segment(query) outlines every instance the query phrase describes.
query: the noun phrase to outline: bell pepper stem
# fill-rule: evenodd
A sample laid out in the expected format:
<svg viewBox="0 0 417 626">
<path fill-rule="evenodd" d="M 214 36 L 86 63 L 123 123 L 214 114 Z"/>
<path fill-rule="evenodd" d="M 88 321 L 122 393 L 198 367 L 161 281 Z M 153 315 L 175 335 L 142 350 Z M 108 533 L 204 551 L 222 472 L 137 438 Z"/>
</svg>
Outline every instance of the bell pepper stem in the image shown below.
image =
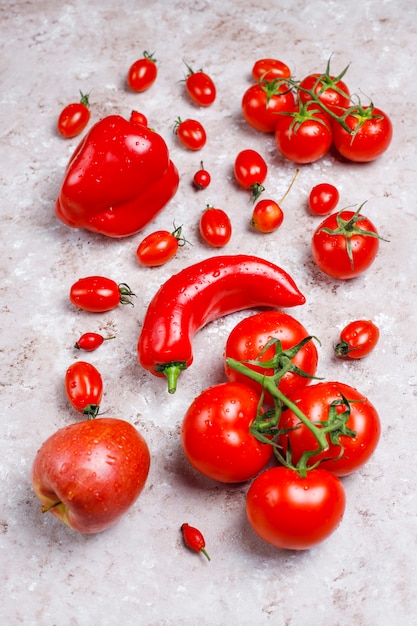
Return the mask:
<svg viewBox="0 0 417 626">
<path fill-rule="evenodd" d="M 165 376 L 166 376 L 168 384 L 168 393 L 174 394 L 176 390 L 177 386 L 177 382 L 179 375 L 181 371 L 186 369 L 186 363 L 182 362 L 172 362 L 162 367 L 161 367 L 159 371 L 162 371 Z"/>
</svg>

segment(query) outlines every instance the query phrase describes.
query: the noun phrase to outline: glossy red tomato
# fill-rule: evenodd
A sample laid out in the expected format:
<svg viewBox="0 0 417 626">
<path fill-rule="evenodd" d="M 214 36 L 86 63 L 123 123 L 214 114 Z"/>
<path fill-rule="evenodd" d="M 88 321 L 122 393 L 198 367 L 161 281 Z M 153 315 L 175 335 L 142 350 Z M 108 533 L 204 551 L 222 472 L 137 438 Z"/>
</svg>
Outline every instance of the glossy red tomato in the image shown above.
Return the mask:
<svg viewBox="0 0 417 626">
<path fill-rule="evenodd" d="M 256 416 L 260 396 L 253 388 L 241 383 L 226 382 L 210 387 L 202 392 L 193 402 L 187 411 L 182 424 L 181 435 L 185 456 L 194 468 L 204 475 L 214 480 L 226 483 L 235 483 L 249 480 L 265 467 L 271 457 L 273 446 L 258 441 L 248 430 Z"/>
<path fill-rule="evenodd" d="M 370 220 L 357 211 L 343 210 L 337 213 L 333 213 L 324 219 L 314 232 L 312 239 L 312 253 L 314 261 L 323 272 L 336 279 L 349 279 L 359 275 L 371 266 L 377 254 L 379 247 L 379 236 L 376 228 Z"/>
<path fill-rule="evenodd" d="M 338 344 L 335 347 L 335 352 L 337 356 L 342 358 L 347 357 L 351 359 L 360 359 L 369 354 L 375 347 L 379 339 L 380 333 L 378 328 L 371 320 L 354 320 L 345 326 L 341 332 Z"/>
<path fill-rule="evenodd" d="M 262 78 L 268 80 L 272 80 L 278 78 L 290 78 L 291 74 L 290 68 L 280 60 L 271 58 L 263 58 L 257 60 L 253 65 L 251 73 L 253 78 L 258 82 Z"/>
<path fill-rule="evenodd" d="M 300 82 L 298 91 L 299 97 L 302 102 L 306 102 L 312 100 L 312 96 L 306 90 L 313 92 L 326 107 L 337 115 L 341 115 L 346 108 L 350 106 L 350 93 L 347 85 L 336 77 L 325 74 L 314 73 L 307 76 Z"/>
<path fill-rule="evenodd" d="M 364 465 L 374 453 L 380 438 L 381 429 L 379 416 L 374 406 L 366 397 L 353 387 L 339 382 L 322 382 L 300 389 L 289 397 L 308 419 L 321 427 L 326 423 L 333 431 L 327 435 L 329 449 L 311 458 L 306 464 L 312 466 L 315 462 L 320 461 L 320 467 L 339 476 L 349 475 Z M 279 428 L 289 429 L 287 433 L 281 435 L 279 441 L 284 457 L 289 445 L 291 451 L 292 461 L 296 466 L 305 450 L 318 450 L 317 441 L 311 432 L 290 409 L 282 412 Z M 347 399 L 348 405 L 344 404 Z"/>
<path fill-rule="evenodd" d="M 200 163 L 200 169 L 195 172 L 193 179 L 194 186 L 198 189 L 203 189 L 208 187 L 211 181 L 211 177 L 209 172 L 204 168 L 203 162 Z"/>
<path fill-rule="evenodd" d="M 308 471 L 306 477 L 302 477 L 296 471 L 282 467 L 274 467 L 263 472 L 254 479 L 247 493 L 246 502 L 246 511 L 248 520 L 252 528 L 262 539 L 278 548 L 294 550 L 305 550 L 317 545 L 330 536 L 336 529 L 344 515 L 346 500 L 344 489 L 340 479 L 325 470 L 320 469 Z"/>
<path fill-rule="evenodd" d="M 87 332 L 82 335 L 75 344 L 74 348 L 90 352 L 95 350 L 102 345 L 104 341 L 116 338 L 114 336 L 104 337 L 97 333 L 91 332 Z"/>
<path fill-rule="evenodd" d="M 278 229 L 281 225 L 284 218 L 284 214 L 281 208 L 277 202 L 271 199 L 263 199 L 258 201 L 254 208 L 252 213 L 251 224 L 257 231 L 264 233 L 271 233 Z"/>
<path fill-rule="evenodd" d="M 65 388 L 68 399 L 77 412 L 87 415 L 90 419 L 95 417 L 98 413 L 103 391 L 103 384 L 101 374 L 92 364 L 82 361 L 76 361 L 67 369 L 65 377 Z"/>
<path fill-rule="evenodd" d="M 128 71 L 127 78 L 127 83 L 130 88 L 131 89 L 136 92 L 142 92 L 148 89 L 155 81 L 157 77 L 157 67 L 156 60 L 153 55 L 154 53 L 149 54 L 147 51 L 144 51 L 143 58 L 139 59 L 132 64 Z"/>
<path fill-rule="evenodd" d="M 216 88 L 213 80 L 208 74 L 200 70 L 201 71 L 194 72 L 188 65 L 188 74 L 185 81 L 185 85 L 186 91 L 191 100 L 200 106 L 206 107 L 211 105 L 215 101 L 216 95 Z"/>
<path fill-rule="evenodd" d="M 155 231 L 144 238 L 139 245 L 136 252 L 137 259 L 141 265 L 152 267 L 161 266 L 170 260 L 176 255 L 178 248 L 184 246 L 186 241 L 182 236 L 182 227 L 178 227 L 172 232 L 164 230 Z"/>
<path fill-rule="evenodd" d="M 312 188 L 309 195 L 308 202 L 309 207 L 312 213 L 316 215 L 327 215 L 335 209 L 339 201 L 339 191 L 335 186 L 329 183 L 320 183 Z"/>
<path fill-rule="evenodd" d="M 296 163 L 304 164 L 315 162 L 327 154 L 332 143 L 332 135 L 331 124 L 327 115 L 320 113 L 315 103 L 300 106 L 298 112 L 293 115 L 279 115 L 275 131 L 275 140 L 279 151 L 286 158 Z"/>
<path fill-rule="evenodd" d="M 280 340 L 284 352 L 290 349 L 310 335 L 301 323 L 291 316 L 281 311 L 273 310 L 267 310 L 244 318 L 233 328 L 227 340 L 225 350 L 225 370 L 227 378 L 231 381 L 237 381 L 244 382 L 261 392 L 260 385 L 243 374 L 234 370 L 227 365 L 226 359 L 230 357 L 239 361 L 253 360 L 258 359 L 263 362 L 269 361 L 275 354 L 275 348 L 271 346 L 259 357 L 261 351 L 271 338 Z M 317 369 L 318 359 L 317 349 L 313 340 L 309 340 L 291 359 L 291 363 L 311 376 L 315 375 Z M 283 394 L 287 395 L 308 384 L 311 379 L 300 375 L 293 371 L 289 371 L 280 379 L 279 388 Z M 264 368 L 250 364 L 245 364 L 253 370 L 269 375 L 274 373 L 273 368 Z M 270 395 L 266 394 L 264 399 L 268 402 L 272 402 Z"/>
<path fill-rule="evenodd" d="M 90 119 L 90 115 L 88 95 L 81 92 L 81 102 L 68 104 L 60 113 L 57 124 L 57 130 L 64 138 L 71 138 L 80 134 L 87 125 Z"/>
<path fill-rule="evenodd" d="M 391 142 L 393 134 L 393 130 L 391 121 L 387 114 L 377 108 L 369 107 L 365 107 L 353 112 L 345 118 L 346 123 L 352 132 L 349 132 L 342 127 L 341 124 L 334 120 L 332 124 L 334 146 L 343 157 L 351 161 L 358 162 L 369 162 L 374 160 L 383 154 L 388 148 Z"/>
<path fill-rule="evenodd" d="M 219 248 L 225 246 L 230 241 L 232 234 L 232 227 L 230 219 L 226 212 L 221 209 L 208 206 L 201 216 L 199 225 L 200 233 L 206 243 L 213 247 Z"/>
<path fill-rule="evenodd" d="M 130 117 L 130 122 L 136 124 L 142 125 L 146 127 L 148 126 L 148 121 L 146 116 L 142 113 L 138 111 L 134 110 L 132 110 Z"/>
<path fill-rule="evenodd" d="M 179 118 L 178 118 L 175 125 L 175 132 L 181 144 L 190 150 L 197 151 L 204 147 L 207 138 L 205 130 L 203 126 L 199 121 L 191 119 L 187 119 L 183 121 Z"/>
<path fill-rule="evenodd" d="M 252 127 L 262 132 L 273 133 L 275 129 L 280 112 L 285 111 L 294 111 L 295 107 L 294 97 L 292 91 L 284 84 L 276 84 L 275 82 L 263 81 L 248 88 L 244 94 L 241 103 L 242 114 L 246 122 Z"/>
<path fill-rule="evenodd" d="M 111 279 L 101 276 L 88 276 L 80 279 L 73 284 L 70 289 L 70 301 L 76 306 L 84 310 L 91 312 L 104 312 L 113 309 L 119 304 L 133 304 L 130 298 L 135 295 L 125 283 L 118 284 Z"/>
<path fill-rule="evenodd" d="M 268 170 L 267 164 L 261 155 L 257 151 L 250 149 L 245 149 L 238 153 L 234 163 L 234 173 L 236 180 L 241 187 L 252 192 L 254 202 L 264 190 L 263 183 L 266 178 Z"/>
</svg>

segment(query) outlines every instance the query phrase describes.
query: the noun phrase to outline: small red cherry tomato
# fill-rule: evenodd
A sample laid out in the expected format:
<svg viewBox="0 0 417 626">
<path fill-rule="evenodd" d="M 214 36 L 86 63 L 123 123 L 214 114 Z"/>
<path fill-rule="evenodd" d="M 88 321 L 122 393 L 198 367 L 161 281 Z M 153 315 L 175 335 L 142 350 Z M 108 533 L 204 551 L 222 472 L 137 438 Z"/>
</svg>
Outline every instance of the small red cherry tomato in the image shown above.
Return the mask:
<svg viewBox="0 0 417 626">
<path fill-rule="evenodd" d="M 87 125 L 90 119 L 90 115 L 88 95 L 80 92 L 81 98 L 80 102 L 67 105 L 61 112 L 58 119 L 57 126 L 58 131 L 64 138 L 71 138 L 76 136 L 82 132 Z"/>
<path fill-rule="evenodd" d="M 205 107 L 210 106 L 215 101 L 216 95 L 216 88 L 214 83 L 210 76 L 201 70 L 194 72 L 187 64 L 188 74 L 185 81 L 186 91 L 191 100 L 200 106 Z"/>
<path fill-rule="evenodd" d="M 151 267 L 161 266 L 170 260 L 176 255 L 178 248 L 184 246 L 186 241 L 181 235 L 182 227 L 178 227 L 172 232 L 164 230 L 156 231 L 145 237 L 139 245 L 136 252 L 137 258 L 140 264 Z"/>
<path fill-rule="evenodd" d="M 210 562 L 210 557 L 205 549 L 205 541 L 204 537 L 200 531 L 196 528 L 191 526 L 187 523 L 183 523 L 181 527 L 184 542 L 187 547 L 192 550 L 196 552 L 202 552 Z"/>
<path fill-rule="evenodd" d="M 282 223 L 284 218 L 284 214 L 281 208 L 277 202 L 271 199 L 263 199 L 258 201 L 254 208 L 252 213 L 251 224 L 257 231 L 264 233 L 270 233 L 278 229 Z"/>
<path fill-rule="evenodd" d="M 103 384 L 101 374 L 92 364 L 82 361 L 76 361 L 67 369 L 65 377 L 65 389 L 67 397 L 74 409 L 78 412 L 87 415 L 90 419 L 97 416 L 103 392 Z"/>
<path fill-rule="evenodd" d="M 190 150 L 197 151 L 204 147 L 207 138 L 205 130 L 203 126 L 199 121 L 191 119 L 187 119 L 183 121 L 179 117 L 175 124 L 174 130 L 181 144 Z"/>
<path fill-rule="evenodd" d="M 226 212 L 221 209 L 207 206 L 206 210 L 202 213 L 199 225 L 200 233 L 206 243 L 213 247 L 223 247 L 230 241 L 232 233 L 232 227 L 230 219 Z"/>
<path fill-rule="evenodd" d="M 308 103 L 299 105 L 297 113 L 279 115 L 275 131 L 275 140 L 279 151 L 286 158 L 296 163 L 305 164 L 312 163 L 318 160 L 328 153 L 332 143 L 332 129 L 329 116 L 317 111 L 317 104 Z"/>
<path fill-rule="evenodd" d="M 148 121 L 145 115 L 142 113 L 135 110 L 132 110 L 129 121 L 132 123 L 145 126 L 146 128 L 148 125 Z"/>
<path fill-rule="evenodd" d="M 335 347 L 335 352 L 337 356 L 342 358 L 347 357 L 351 359 L 359 359 L 369 354 L 375 347 L 379 339 L 380 334 L 377 326 L 371 320 L 355 320 L 346 325 L 341 332 L 339 341 Z"/>
<path fill-rule="evenodd" d="M 263 158 L 257 151 L 250 149 L 245 149 L 238 153 L 234 163 L 234 173 L 236 180 L 241 187 L 252 192 L 253 200 L 256 201 L 264 190 L 263 183 L 266 178 L 268 170 L 266 162 Z"/>
<path fill-rule="evenodd" d="M 339 191 L 334 185 L 327 183 L 320 183 L 312 188 L 309 195 L 308 202 L 309 207 L 312 213 L 316 215 L 327 215 L 335 209 L 339 201 Z"/>
<path fill-rule="evenodd" d="M 149 54 L 147 51 L 144 51 L 143 58 L 139 59 L 132 64 L 128 71 L 127 78 L 127 83 L 130 88 L 131 89 L 136 92 L 142 92 L 148 89 L 155 81 L 157 77 L 157 69 L 156 60 L 153 55 L 154 53 Z"/>
<path fill-rule="evenodd" d="M 261 82 L 251 86 L 246 90 L 242 98 L 241 105 L 242 113 L 245 120 L 249 125 L 259 131 L 267 133 L 274 133 L 277 122 L 281 111 L 292 111 L 296 108 L 293 94 L 291 90 L 287 85 L 278 83 L 271 81 L 262 80 Z"/>
<path fill-rule="evenodd" d="M 258 59 L 253 65 L 251 73 L 253 78 L 257 81 L 261 79 L 272 80 L 278 78 L 290 78 L 291 74 L 291 71 L 287 65 L 278 59 L 268 58 L 263 59 Z"/>
<path fill-rule="evenodd" d="M 333 138 L 334 145 L 339 154 L 350 161 L 357 162 L 369 162 L 374 160 L 383 154 L 388 148 L 391 142 L 393 132 L 391 120 L 386 113 L 379 109 L 370 106 L 354 111 L 346 117 L 345 122 L 352 132 L 348 132 L 337 120 L 332 120 Z"/>
<path fill-rule="evenodd" d="M 75 344 L 75 348 L 90 352 L 95 350 L 102 345 L 105 340 L 108 340 L 116 338 L 114 336 L 104 337 L 97 333 L 91 332 L 87 332 L 82 335 Z"/>
<path fill-rule="evenodd" d="M 211 181 L 211 177 L 209 172 L 204 168 L 203 162 L 200 163 L 200 169 L 195 172 L 193 179 L 193 183 L 197 189 L 203 189 L 208 187 Z"/>
<path fill-rule="evenodd" d="M 300 83 L 298 93 L 301 101 L 306 102 L 312 100 L 312 96 L 305 90 L 311 90 L 326 107 L 337 115 L 341 115 L 346 108 L 350 106 L 350 93 L 348 87 L 342 80 L 338 80 L 338 77 L 331 76 L 327 73 L 323 74 L 316 73 L 306 76 Z"/>
<path fill-rule="evenodd" d="M 119 304 L 133 304 L 130 297 L 135 295 L 126 283 L 122 283 L 118 284 L 114 281 L 106 277 L 98 276 L 88 276 L 80 279 L 73 284 L 70 289 L 70 301 L 76 306 L 84 310 L 92 312 L 105 312 L 114 308 Z"/>
</svg>

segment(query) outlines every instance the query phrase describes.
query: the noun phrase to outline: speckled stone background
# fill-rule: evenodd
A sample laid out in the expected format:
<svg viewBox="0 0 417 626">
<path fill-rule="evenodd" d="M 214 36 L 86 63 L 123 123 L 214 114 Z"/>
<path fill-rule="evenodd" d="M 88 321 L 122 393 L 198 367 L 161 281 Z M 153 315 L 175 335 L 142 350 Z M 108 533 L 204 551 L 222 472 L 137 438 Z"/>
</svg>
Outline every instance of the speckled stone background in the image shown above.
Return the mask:
<svg viewBox="0 0 417 626">
<path fill-rule="evenodd" d="M 414 57 L 416 44 L 415 0 L 349 0 L 342 2 L 287 0 L 109 1 L 0 0 L 1 151 L 0 190 L 1 302 L 0 551 L 1 623 L 30 626 L 134 626 L 206 626 L 247 625 L 384 626 L 417 623 L 416 377 L 416 214 L 415 183 L 417 130 L 413 108 L 417 98 Z M 195 363 L 181 377 L 177 394 L 168 396 L 164 382 L 141 370 L 136 358 L 136 341 L 146 308 L 159 285 L 171 274 L 196 261 L 218 253 L 202 244 L 198 234 L 198 218 L 207 203 L 225 208 L 233 221 L 233 236 L 224 253 L 251 252 L 272 260 L 290 272 L 308 299 L 306 305 L 290 312 L 321 340 L 319 374 L 326 379 L 348 382 L 367 395 L 379 410 L 383 431 L 378 451 L 362 471 L 344 480 L 348 504 L 341 527 L 321 546 L 302 553 L 279 551 L 261 541 L 248 526 L 243 508 L 247 485 L 223 486 L 201 478 L 185 462 L 179 440 L 179 423 L 194 397 L 207 386 L 224 380 L 222 356 L 227 334 L 248 311 L 215 321 L 195 336 Z M 251 202 L 232 180 L 232 165 L 237 151 L 249 147 L 259 150 L 269 162 L 267 193 L 279 199 L 291 179 L 295 166 L 279 157 L 272 138 L 251 130 L 242 120 L 239 101 L 250 82 L 250 70 L 255 59 L 273 55 L 289 64 L 297 78 L 324 69 L 331 54 L 335 74 L 351 63 L 346 79 L 351 91 L 370 98 L 393 118 L 394 138 L 387 154 L 370 165 L 340 163 L 332 154 L 312 165 L 303 167 L 285 203 L 285 224 L 273 235 L 259 235 L 249 229 Z M 30 467 L 40 443 L 57 429 L 78 419 L 66 401 L 63 385 L 64 371 L 73 360 L 86 357 L 72 348 L 75 341 L 87 329 L 117 335 L 115 339 L 87 357 L 102 372 L 105 388 L 102 411 L 132 421 L 146 437 L 152 453 L 152 468 L 143 494 L 126 516 L 110 530 L 94 536 L 80 536 L 50 515 L 43 515 L 30 484 Z M 119 241 L 68 228 L 54 217 L 54 203 L 68 159 L 80 139 L 65 140 L 56 134 L 56 121 L 62 106 L 77 99 L 79 90 L 90 93 L 92 123 L 113 112 L 128 117 L 133 107 L 146 113 L 150 125 L 165 138 L 181 176 L 180 190 L 162 213 L 141 234 Z M 338 185 L 341 207 L 367 201 L 366 212 L 386 239 L 371 270 L 355 281 L 337 282 L 322 275 L 311 260 L 309 242 L 318 221 L 305 207 L 310 187 L 324 180 Z M 130 285 L 139 296 L 134 304 L 96 317 L 76 310 L 68 301 L 69 287 L 78 277 L 101 272 Z M 359 363 L 336 362 L 331 349 L 343 324 L 357 317 L 373 318 L 382 333 L 377 351 Z M 170 229 L 175 220 L 190 242 L 167 266 L 147 270 L 136 263 L 135 250 L 142 237 L 157 228 Z M 192 105 L 184 96 L 184 61 L 211 74 L 219 90 L 215 105 L 204 110 Z M 159 69 L 158 83 L 142 95 L 126 91 L 126 70 L 145 50 L 155 52 Z M 172 131 L 176 116 L 198 118 L 206 127 L 209 142 L 200 154 L 180 148 Z M 184 549 L 179 530 L 184 520 L 202 529 L 212 561 Z M 213 177 L 207 191 L 195 192 L 190 181 L 202 158 Z"/>
</svg>

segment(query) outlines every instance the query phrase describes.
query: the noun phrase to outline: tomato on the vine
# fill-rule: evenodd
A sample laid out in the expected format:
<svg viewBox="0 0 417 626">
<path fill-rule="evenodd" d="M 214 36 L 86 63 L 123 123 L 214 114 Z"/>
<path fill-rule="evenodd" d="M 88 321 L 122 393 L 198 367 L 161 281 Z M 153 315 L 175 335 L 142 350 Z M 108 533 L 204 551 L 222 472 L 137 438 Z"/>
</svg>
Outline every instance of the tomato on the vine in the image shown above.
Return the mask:
<svg viewBox="0 0 417 626">
<path fill-rule="evenodd" d="M 91 312 L 105 312 L 114 308 L 119 304 L 133 304 L 130 297 L 135 295 L 126 283 L 122 283 L 118 284 L 111 279 L 101 276 L 89 276 L 80 279 L 73 284 L 70 289 L 70 301 L 76 306 L 84 310 Z"/>
<path fill-rule="evenodd" d="M 280 111 L 294 111 L 295 107 L 294 97 L 291 89 L 284 83 L 278 79 L 271 81 L 263 80 L 256 84 L 249 87 L 245 92 L 242 98 L 241 105 L 242 113 L 245 120 L 250 126 L 262 132 L 273 133 L 275 129 Z"/>
<path fill-rule="evenodd" d="M 191 119 L 182 120 L 178 117 L 175 123 L 174 130 L 181 144 L 189 150 L 197 151 L 204 147 L 207 138 L 205 130 L 203 126 L 199 121 Z"/>
<path fill-rule="evenodd" d="M 271 199 L 262 199 L 258 201 L 253 210 L 251 220 L 251 225 L 260 232 L 265 233 L 271 233 L 278 229 L 281 225 L 284 218 L 284 214 L 281 208 L 277 202 Z"/>
<path fill-rule="evenodd" d="M 182 236 L 182 225 L 172 232 L 165 230 L 158 230 L 146 236 L 139 245 L 136 252 L 136 257 L 140 264 L 149 267 L 153 267 L 160 266 L 166 263 L 176 255 L 178 248 L 183 246 L 188 242 Z"/>
<path fill-rule="evenodd" d="M 88 94 L 84 94 L 80 92 L 81 97 L 80 102 L 68 104 L 60 113 L 57 124 L 57 130 L 64 138 L 73 138 L 82 132 L 87 125 L 90 119 L 90 115 Z"/>
<path fill-rule="evenodd" d="M 324 156 L 330 149 L 332 142 L 332 135 L 331 124 L 329 120 L 329 116 L 321 111 L 316 103 L 312 102 L 308 102 L 304 104 L 300 103 L 295 113 L 285 113 L 277 115 L 278 120 L 275 130 L 275 140 L 279 151 L 286 158 L 296 163 L 304 164 L 315 162 Z"/>
<path fill-rule="evenodd" d="M 204 168 L 203 162 L 200 163 L 200 169 L 195 172 L 193 179 L 194 186 L 198 189 L 203 189 L 208 187 L 211 181 L 211 177 L 209 172 Z"/>
<path fill-rule="evenodd" d="M 227 358 L 232 358 L 238 361 L 258 360 L 263 363 L 269 362 L 276 355 L 276 345 L 272 344 L 260 355 L 271 339 L 279 340 L 283 351 L 288 352 L 309 336 L 304 326 L 293 317 L 281 311 L 272 310 L 262 312 L 243 318 L 232 330 L 227 339 L 224 356 L 226 377 L 231 381 L 239 381 L 255 388 L 260 394 L 262 390 L 259 384 L 241 373 L 234 370 L 227 365 Z M 314 342 L 311 338 L 294 354 L 290 353 L 290 360 L 293 367 L 286 372 L 280 381 L 278 387 L 283 394 L 287 395 L 308 384 L 316 373 L 318 361 L 318 353 Z M 248 363 L 244 363 L 252 370 L 268 375 L 274 374 L 274 367 L 265 368 Z M 265 401 L 272 403 L 270 395 L 266 392 Z M 300 369 L 305 375 L 300 374 Z"/>
<path fill-rule="evenodd" d="M 332 124 L 333 138 L 334 145 L 339 154 L 350 161 L 357 162 L 369 162 L 374 160 L 383 154 L 388 148 L 391 142 L 393 132 L 391 120 L 386 113 L 379 109 L 372 106 L 353 108 L 344 120 L 350 130 L 350 132 L 345 129 L 337 120 L 333 120 Z"/>
<path fill-rule="evenodd" d="M 329 183 L 319 183 L 311 189 L 308 200 L 308 204 L 311 212 L 319 216 L 327 215 L 335 209 L 339 201 L 339 191 L 335 186 Z"/>
<path fill-rule="evenodd" d="M 356 212 L 347 209 L 328 215 L 317 228 L 313 234 L 311 245 L 313 258 L 318 267 L 326 274 L 337 279 L 349 279 L 359 275 L 371 266 L 378 252 L 380 237 L 376 228 L 371 221 L 360 213 L 363 203 Z"/>
<path fill-rule="evenodd" d="M 191 100 L 200 106 L 205 107 L 210 106 L 215 101 L 216 95 L 216 88 L 214 82 L 210 76 L 201 70 L 194 72 L 187 64 L 188 73 L 185 82 L 186 91 Z"/>
<path fill-rule="evenodd" d="M 373 404 L 355 388 L 339 382 L 320 382 L 301 389 L 290 395 L 290 399 L 307 418 L 317 426 L 326 430 L 329 448 L 311 457 L 307 462 L 308 467 L 320 461 L 319 467 L 339 476 L 349 475 L 364 465 L 374 453 L 380 438 L 381 428 L 379 416 Z M 304 452 L 318 450 L 318 444 L 314 435 L 291 410 L 283 410 L 278 428 L 287 430 L 278 439 L 284 457 L 287 450 L 291 451 L 292 464 L 296 465 Z"/>
<path fill-rule="evenodd" d="M 130 122 L 136 124 L 142 125 L 146 127 L 148 126 L 148 121 L 146 116 L 142 113 L 138 111 L 134 110 L 132 110 L 130 117 Z"/>
<path fill-rule="evenodd" d="M 253 200 L 257 200 L 260 195 L 264 190 L 263 183 L 266 178 L 268 170 L 267 164 L 261 155 L 256 151 L 252 149 L 245 149 L 237 154 L 234 164 L 234 173 L 236 180 L 241 187 L 252 192 Z"/>
<path fill-rule="evenodd" d="M 309 470 L 304 478 L 296 470 L 283 467 L 273 467 L 263 472 L 254 479 L 247 493 L 246 500 L 246 511 L 248 520 L 252 528 L 262 539 L 278 548 L 294 550 L 305 550 L 319 544 L 333 533 L 343 518 L 346 501 L 344 489 L 340 479 L 324 469 Z"/>
<path fill-rule="evenodd" d="M 338 77 L 331 76 L 327 73 L 324 74 L 314 73 L 307 76 L 299 83 L 298 90 L 299 99 L 304 103 L 313 99 L 309 91 L 313 92 L 324 106 L 337 115 L 341 115 L 346 108 L 350 106 L 350 92 L 346 84 Z"/>
<path fill-rule="evenodd" d="M 67 397 L 74 409 L 78 412 L 87 415 L 89 419 L 94 418 L 98 413 L 103 391 L 103 384 L 101 374 L 92 364 L 82 361 L 77 361 L 68 367 L 65 376 L 65 389 Z"/>
<path fill-rule="evenodd" d="M 257 60 L 253 65 L 251 73 L 253 78 L 257 81 L 263 79 L 272 80 L 278 78 L 290 78 L 291 74 L 290 68 L 280 60 L 272 58 L 263 58 Z"/>
<path fill-rule="evenodd" d="M 207 388 L 192 402 L 185 415 L 181 429 L 182 446 L 186 457 L 194 468 L 204 475 L 214 480 L 226 483 L 235 483 L 249 480 L 265 467 L 271 457 L 272 445 L 258 441 L 250 432 L 250 426 L 256 417 L 260 398 L 260 394 L 251 387 L 242 383 L 226 382 Z"/>
<path fill-rule="evenodd" d="M 156 60 L 153 53 L 150 54 L 144 50 L 143 57 L 134 62 L 128 70 L 127 79 L 127 83 L 130 88 L 131 89 L 136 92 L 142 92 L 148 89 L 155 81 L 157 77 L 157 67 Z"/>
<path fill-rule="evenodd" d="M 335 347 L 335 354 L 340 358 L 360 359 L 369 354 L 375 347 L 379 339 L 380 334 L 379 329 L 371 320 L 354 320 L 347 324 L 341 331 L 339 341 Z"/>
<path fill-rule="evenodd" d="M 200 233 L 206 243 L 213 247 L 223 247 L 230 241 L 232 234 L 232 227 L 230 219 L 226 212 L 219 208 L 215 208 L 208 205 L 202 214 L 200 219 L 199 226 Z"/>
</svg>

